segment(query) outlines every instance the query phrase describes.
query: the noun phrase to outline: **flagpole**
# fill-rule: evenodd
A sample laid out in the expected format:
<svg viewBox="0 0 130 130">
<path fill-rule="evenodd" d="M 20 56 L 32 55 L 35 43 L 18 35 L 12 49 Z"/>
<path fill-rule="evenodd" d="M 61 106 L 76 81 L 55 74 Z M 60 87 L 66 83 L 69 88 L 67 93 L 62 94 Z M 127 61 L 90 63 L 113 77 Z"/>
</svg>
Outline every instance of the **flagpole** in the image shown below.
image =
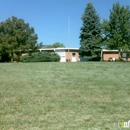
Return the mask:
<svg viewBox="0 0 130 130">
<path fill-rule="evenodd" d="M 70 17 L 68 17 L 68 62 L 70 61 L 69 57 L 70 58 L 69 54 L 70 50 L 69 51 L 70 41 Z"/>
</svg>

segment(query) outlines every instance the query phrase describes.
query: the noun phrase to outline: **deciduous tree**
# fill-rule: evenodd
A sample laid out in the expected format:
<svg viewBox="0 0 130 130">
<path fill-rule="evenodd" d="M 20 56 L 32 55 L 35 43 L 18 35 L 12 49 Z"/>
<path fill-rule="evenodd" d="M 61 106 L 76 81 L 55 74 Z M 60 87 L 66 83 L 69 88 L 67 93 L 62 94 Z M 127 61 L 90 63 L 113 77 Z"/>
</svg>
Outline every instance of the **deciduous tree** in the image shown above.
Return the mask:
<svg viewBox="0 0 130 130">
<path fill-rule="evenodd" d="M 57 42 L 54 43 L 49 45 L 44 45 L 42 42 L 41 47 L 44 48 L 58 48 L 59 47 L 64 48 L 65 47 L 63 43 Z"/>
<path fill-rule="evenodd" d="M 24 22 L 24 20 L 22 19 L 17 19 L 19 18 L 12 16 L 14 17 L 9 18 L 3 22 L 0 23 L 0 48 L 2 51 L 3 47 L 11 56 L 12 60 L 13 60 L 14 53 L 18 54 L 18 58 L 20 54 L 19 52 L 22 51 L 28 51 L 29 49 L 33 50 L 36 46 L 37 40 L 37 33 L 36 35 L 33 27 L 29 27 L 29 24 Z"/>
<path fill-rule="evenodd" d="M 130 10 L 129 6 L 122 6 L 118 3 L 114 3 L 116 4 L 113 4 L 113 8 L 110 11 L 110 15 L 109 20 L 104 20 L 102 26 L 104 37 L 104 43 L 107 43 L 108 48 L 111 49 L 118 49 L 129 50 L 130 48 Z"/>
</svg>

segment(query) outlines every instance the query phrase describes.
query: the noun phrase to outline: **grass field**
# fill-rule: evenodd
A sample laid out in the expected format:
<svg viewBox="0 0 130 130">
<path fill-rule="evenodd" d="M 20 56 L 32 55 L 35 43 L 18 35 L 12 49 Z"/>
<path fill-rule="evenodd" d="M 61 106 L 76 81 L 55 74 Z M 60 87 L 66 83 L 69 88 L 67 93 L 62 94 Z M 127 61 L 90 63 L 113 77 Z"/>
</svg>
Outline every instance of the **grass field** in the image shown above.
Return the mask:
<svg viewBox="0 0 130 130">
<path fill-rule="evenodd" d="M 0 64 L 0 130 L 118 130 L 117 124 L 119 120 L 123 119 L 128 120 L 130 119 L 130 63 L 96 62 L 84 62 L 80 63 L 4 63 Z"/>
</svg>

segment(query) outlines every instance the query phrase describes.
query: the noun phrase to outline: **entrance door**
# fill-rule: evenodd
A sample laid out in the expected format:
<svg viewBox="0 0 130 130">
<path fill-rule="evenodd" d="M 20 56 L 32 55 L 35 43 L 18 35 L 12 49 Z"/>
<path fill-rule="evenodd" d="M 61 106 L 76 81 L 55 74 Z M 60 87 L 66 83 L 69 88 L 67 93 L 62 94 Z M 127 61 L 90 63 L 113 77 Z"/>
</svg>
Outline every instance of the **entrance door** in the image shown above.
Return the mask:
<svg viewBox="0 0 130 130">
<path fill-rule="evenodd" d="M 76 53 L 74 51 L 72 54 L 72 62 L 76 62 Z"/>
<path fill-rule="evenodd" d="M 66 62 L 65 56 L 61 56 L 60 58 L 60 62 Z"/>
</svg>

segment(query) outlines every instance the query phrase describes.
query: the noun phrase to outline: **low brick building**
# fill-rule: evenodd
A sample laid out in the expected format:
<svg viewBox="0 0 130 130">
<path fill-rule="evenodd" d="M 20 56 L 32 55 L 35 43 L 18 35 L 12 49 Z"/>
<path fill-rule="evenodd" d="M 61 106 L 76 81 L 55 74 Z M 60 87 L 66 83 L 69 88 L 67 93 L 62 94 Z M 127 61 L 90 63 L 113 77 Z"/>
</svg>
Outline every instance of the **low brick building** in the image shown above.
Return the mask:
<svg viewBox="0 0 130 130">
<path fill-rule="evenodd" d="M 79 48 L 43 48 L 39 49 L 41 51 L 39 52 L 46 51 L 52 53 L 57 53 L 60 57 L 60 62 L 69 62 L 67 61 L 72 62 L 78 62 L 79 60 Z"/>
<path fill-rule="evenodd" d="M 125 61 L 130 61 L 130 51 L 125 52 L 127 51 L 112 50 L 108 50 L 104 49 L 101 51 L 101 57 L 103 61 L 115 61 L 115 60 L 120 58 L 124 60 Z"/>
</svg>

